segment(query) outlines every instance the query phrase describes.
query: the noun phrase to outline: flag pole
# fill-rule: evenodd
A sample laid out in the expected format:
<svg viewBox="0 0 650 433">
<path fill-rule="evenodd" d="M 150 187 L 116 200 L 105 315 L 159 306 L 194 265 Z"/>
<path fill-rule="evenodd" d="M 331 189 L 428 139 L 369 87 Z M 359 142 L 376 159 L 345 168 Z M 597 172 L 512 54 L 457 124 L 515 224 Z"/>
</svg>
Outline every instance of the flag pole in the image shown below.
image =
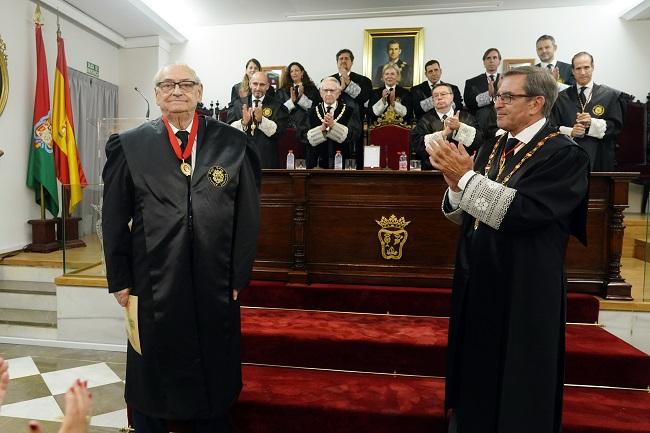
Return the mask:
<svg viewBox="0 0 650 433">
<path fill-rule="evenodd" d="M 46 220 L 45 209 L 45 197 L 44 188 L 41 182 L 40 187 L 40 216 L 41 220 Z M 40 5 L 40 1 L 38 1 L 36 7 L 33 19 L 35 24 L 36 25 L 41 26 L 43 25 L 42 20 L 42 15 Z"/>
<path fill-rule="evenodd" d="M 40 188 L 40 210 L 41 220 L 45 220 L 45 197 L 43 185 L 41 183 Z"/>
<path fill-rule="evenodd" d="M 33 252 L 46 253 L 60 249 L 60 245 L 56 238 L 56 221 L 52 219 L 46 219 L 45 211 L 46 205 L 51 197 L 52 201 L 47 209 L 58 214 L 58 199 L 52 196 L 52 191 L 43 185 L 54 184 L 54 192 L 57 192 L 53 160 L 48 160 L 47 153 L 47 147 L 52 147 L 47 138 L 47 129 L 51 130 L 49 110 L 49 91 L 47 83 L 47 69 L 42 39 L 41 28 L 43 24 L 40 1 L 37 2 L 33 17 L 36 35 L 37 74 L 32 131 L 27 178 L 27 185 L 36 191 L 36 200 L 40 202 L 40 219 L 27 220 L 32 229 L 32 242 L 26 249 Z M 51 162 L 51 173 L 47 173 L 47 165 Z M 36 183 L 40 185 L 36 190 Z"/>
</svg>

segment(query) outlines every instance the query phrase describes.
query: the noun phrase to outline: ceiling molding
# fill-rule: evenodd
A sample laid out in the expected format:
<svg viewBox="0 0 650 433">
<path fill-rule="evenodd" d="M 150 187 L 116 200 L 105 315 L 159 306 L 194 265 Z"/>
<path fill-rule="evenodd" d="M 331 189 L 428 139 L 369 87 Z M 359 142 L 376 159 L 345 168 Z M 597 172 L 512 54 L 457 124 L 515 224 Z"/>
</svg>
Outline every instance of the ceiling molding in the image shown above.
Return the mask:
<svg viewBox="0 0 650 433">
<path fill-rule="evenodd" d="M 502 1 L 493 1 L 491 2 L 479 2 L 461 5 L 445 4 L 432 7 L 415 7 L 405 8 L 401 7 L 378 9 L 365 9 L 342 11 L 325 11 L 318 13 L 308 13 L 288 14 L 284 17 L 289 20 L 318 20 L 333 19 L 364 18 L 390 16 L 443 14 L 452 13 L 490 11 L 499 10 L 502 5 Z"/>
<path fill-rule="evenodd" d="M 53 0 L 40 0 L 41 4 L 54 13 L 84 27 L 101 36 L 119 47 L 126 47 L 126 38 L 115 32 L 98 21 L 63 1 Z"/>
<path fill-rule="evenodd" d="M 185 43 L 188 39 L 185 35 L 162 18 L 153 10 L 143 2 L 140 0 L 128 0 L 128 2 L 147 16 L 147 17 L 171 36 L 172 40 L 168 41 L 173 44 L 178 44 Z"/>
<path fill-rule="evenodd" d="M 169 52 L 171 49 L 171 44 L 161 37 L 157 36 L 145 36 L 143 37 L 127 38 L 125 48 L 141 48 L 158 47 L 163 49 Z"/>
<path fill-rule="evenodd" d="M 620 16 L 620 18 L 630 21 L 640 19 L 647 19 L 648 13 L 650 9 L 650 0 L 644 0 L 635 6 L 623 12 Z"/>
</svg>

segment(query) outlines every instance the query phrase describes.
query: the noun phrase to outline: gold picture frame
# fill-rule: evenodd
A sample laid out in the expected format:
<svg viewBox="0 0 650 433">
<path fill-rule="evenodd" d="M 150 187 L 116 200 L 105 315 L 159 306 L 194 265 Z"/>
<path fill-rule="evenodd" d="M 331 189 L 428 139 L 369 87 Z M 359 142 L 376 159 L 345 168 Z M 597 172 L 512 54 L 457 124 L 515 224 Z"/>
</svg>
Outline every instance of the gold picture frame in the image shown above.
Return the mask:
<svg viewBox="0 0 650 433">
<path fill-rule="evenodd" d="M 2 113 L 6 105 L 8 99 L 9 87 L 9 77 L 7 64 L 6 45 L 0 36 L 0 116 Z"/>
<path fill-rule="evenodd" d="M 261 68 L 261 71 L 266 73 L 267 77 L 268 77 L 270 86 L 275 88 L 276 91 L 280 88 L 281 82 L 282 74 L 286 66 L 265 66 Z"/>
<path fill-rule="evenodd" d="M 503 59 L 502 64 L 502 71 L 505 72 L 513 68 L 524 66 L 532 66 L 536 63 L 534 58 L 515 58 L 513 59 Z"/>
<path fill-rule="evenodd" d="M 388 53 L 390 45 L 397 46 L 399 57 L 395 62 L 403 64 L 400 85 L 407 88 L 421 83 L 424 60 L 424 27 L 412 28 L 365 29 L 364 34 L 363 71 L 365 76 L 369 77 L 376 88 L 384 85 L 381 79 L 381 67 L 391 60 Z"/>
</svg>

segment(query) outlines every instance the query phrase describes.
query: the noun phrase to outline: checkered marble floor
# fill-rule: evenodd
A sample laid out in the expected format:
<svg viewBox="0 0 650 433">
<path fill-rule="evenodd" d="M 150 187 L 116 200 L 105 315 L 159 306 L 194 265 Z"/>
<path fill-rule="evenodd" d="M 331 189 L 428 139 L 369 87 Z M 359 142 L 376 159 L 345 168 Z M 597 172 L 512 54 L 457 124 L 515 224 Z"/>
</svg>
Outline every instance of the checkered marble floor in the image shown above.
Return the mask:
<svg viewBox="0 0 650 433">
<path fill-rule="evenodd" d="M 65 392 L 75 379 L 88 380 L 88 384 L 93 396 L 93 410 L 89 432 L 94 433 L 116 432 L 127 425 L 126 407 L 123 396 L 126 367 L 126 354 L 122 353 L 0 344 L 0 355 L 9 361 L 10 383 L 8 393 L 0 410 L 0 433 L 21 433 L 27 431 L 27 422 L 31 419 L 40 420 L 44 427 L 44 433 L 56 433 L 63 416 Z"/>
</svg>

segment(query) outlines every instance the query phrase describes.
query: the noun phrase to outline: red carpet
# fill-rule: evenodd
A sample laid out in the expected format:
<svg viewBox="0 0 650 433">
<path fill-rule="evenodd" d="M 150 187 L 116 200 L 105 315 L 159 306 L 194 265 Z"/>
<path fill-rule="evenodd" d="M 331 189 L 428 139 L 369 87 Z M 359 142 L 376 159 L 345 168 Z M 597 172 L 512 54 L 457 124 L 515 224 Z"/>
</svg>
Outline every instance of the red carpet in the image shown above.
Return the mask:
<svg viewBox="0 0 650 433">
<path fill-rule="evenodd" d="M 450 289 L 432 288 L 334 285 L 289 286 L 275 282 L 254 282 L 240 297 L 243 305 L 261 308 L 242 308 L 243 360 L 249 363 L 277 365 L 245 365 L 243 369 L 244 389 L 234 411 L 235 432 L 240 433 L 447 433 L 447 426 L 443 415 L 444 377 L 445 368 Z M 569 324 L 566 331 L 566 383 L 642 388 L 635 390 L 565 386 L 563 433 L 650 433 L 650 394 L 646 389 L 650 382 L 650 357 L 597 326 Z M 592 296 L 571 293 L 568 300 L 567 316 L 568 322 L 595 323 L 598 317 L 598 301 Z M 192 433 L 179 424 L 172 429 L 179 433 Z"/>
<path fill-rule="evenodd" d="M 252 363 L 323 368 L 357 371 L 443 376 L 445 371 L 448 319 L 444 318 L 358 314 L 294 310 L 276 310 L 252 308 L 243 308 L 242 312 L 243 360 Z M 585 325 L 567 325 L 566 358 L 566 383 L 645 388 L 650 384 L 650 357 L 597 326 Z"/>
<path fill-rule="evenodd" d="M 245 366 L 244 371 L 244 389 L 235 413 L 235 423 L 241 433 L 402 433 L 447 433 L 443 417 L 444 380 L 436 378 L 386 376 L 269 367 Z M 627 391 L 565 387 L 564 433 L 647 433 L 650 426 L 650 393 L 643 391 Z"/>
<path fill-rule="evenodd" d="M 252 281 L 250 285 L 241 295 L 242 305 L 259 307 L 300 309 L 328 311 L 348 311 L 383 314 L 387 313 L 394 314 L 449 317 L 451 308 L 451 288 L 407 287 L 334 284 L 289 285 L 283 282 L 269 281 Z M 596 323 L 598 319 L 599 301 L 591 295 L 569 293 L 567 304 L 567 323 Z"/>
</svg>

